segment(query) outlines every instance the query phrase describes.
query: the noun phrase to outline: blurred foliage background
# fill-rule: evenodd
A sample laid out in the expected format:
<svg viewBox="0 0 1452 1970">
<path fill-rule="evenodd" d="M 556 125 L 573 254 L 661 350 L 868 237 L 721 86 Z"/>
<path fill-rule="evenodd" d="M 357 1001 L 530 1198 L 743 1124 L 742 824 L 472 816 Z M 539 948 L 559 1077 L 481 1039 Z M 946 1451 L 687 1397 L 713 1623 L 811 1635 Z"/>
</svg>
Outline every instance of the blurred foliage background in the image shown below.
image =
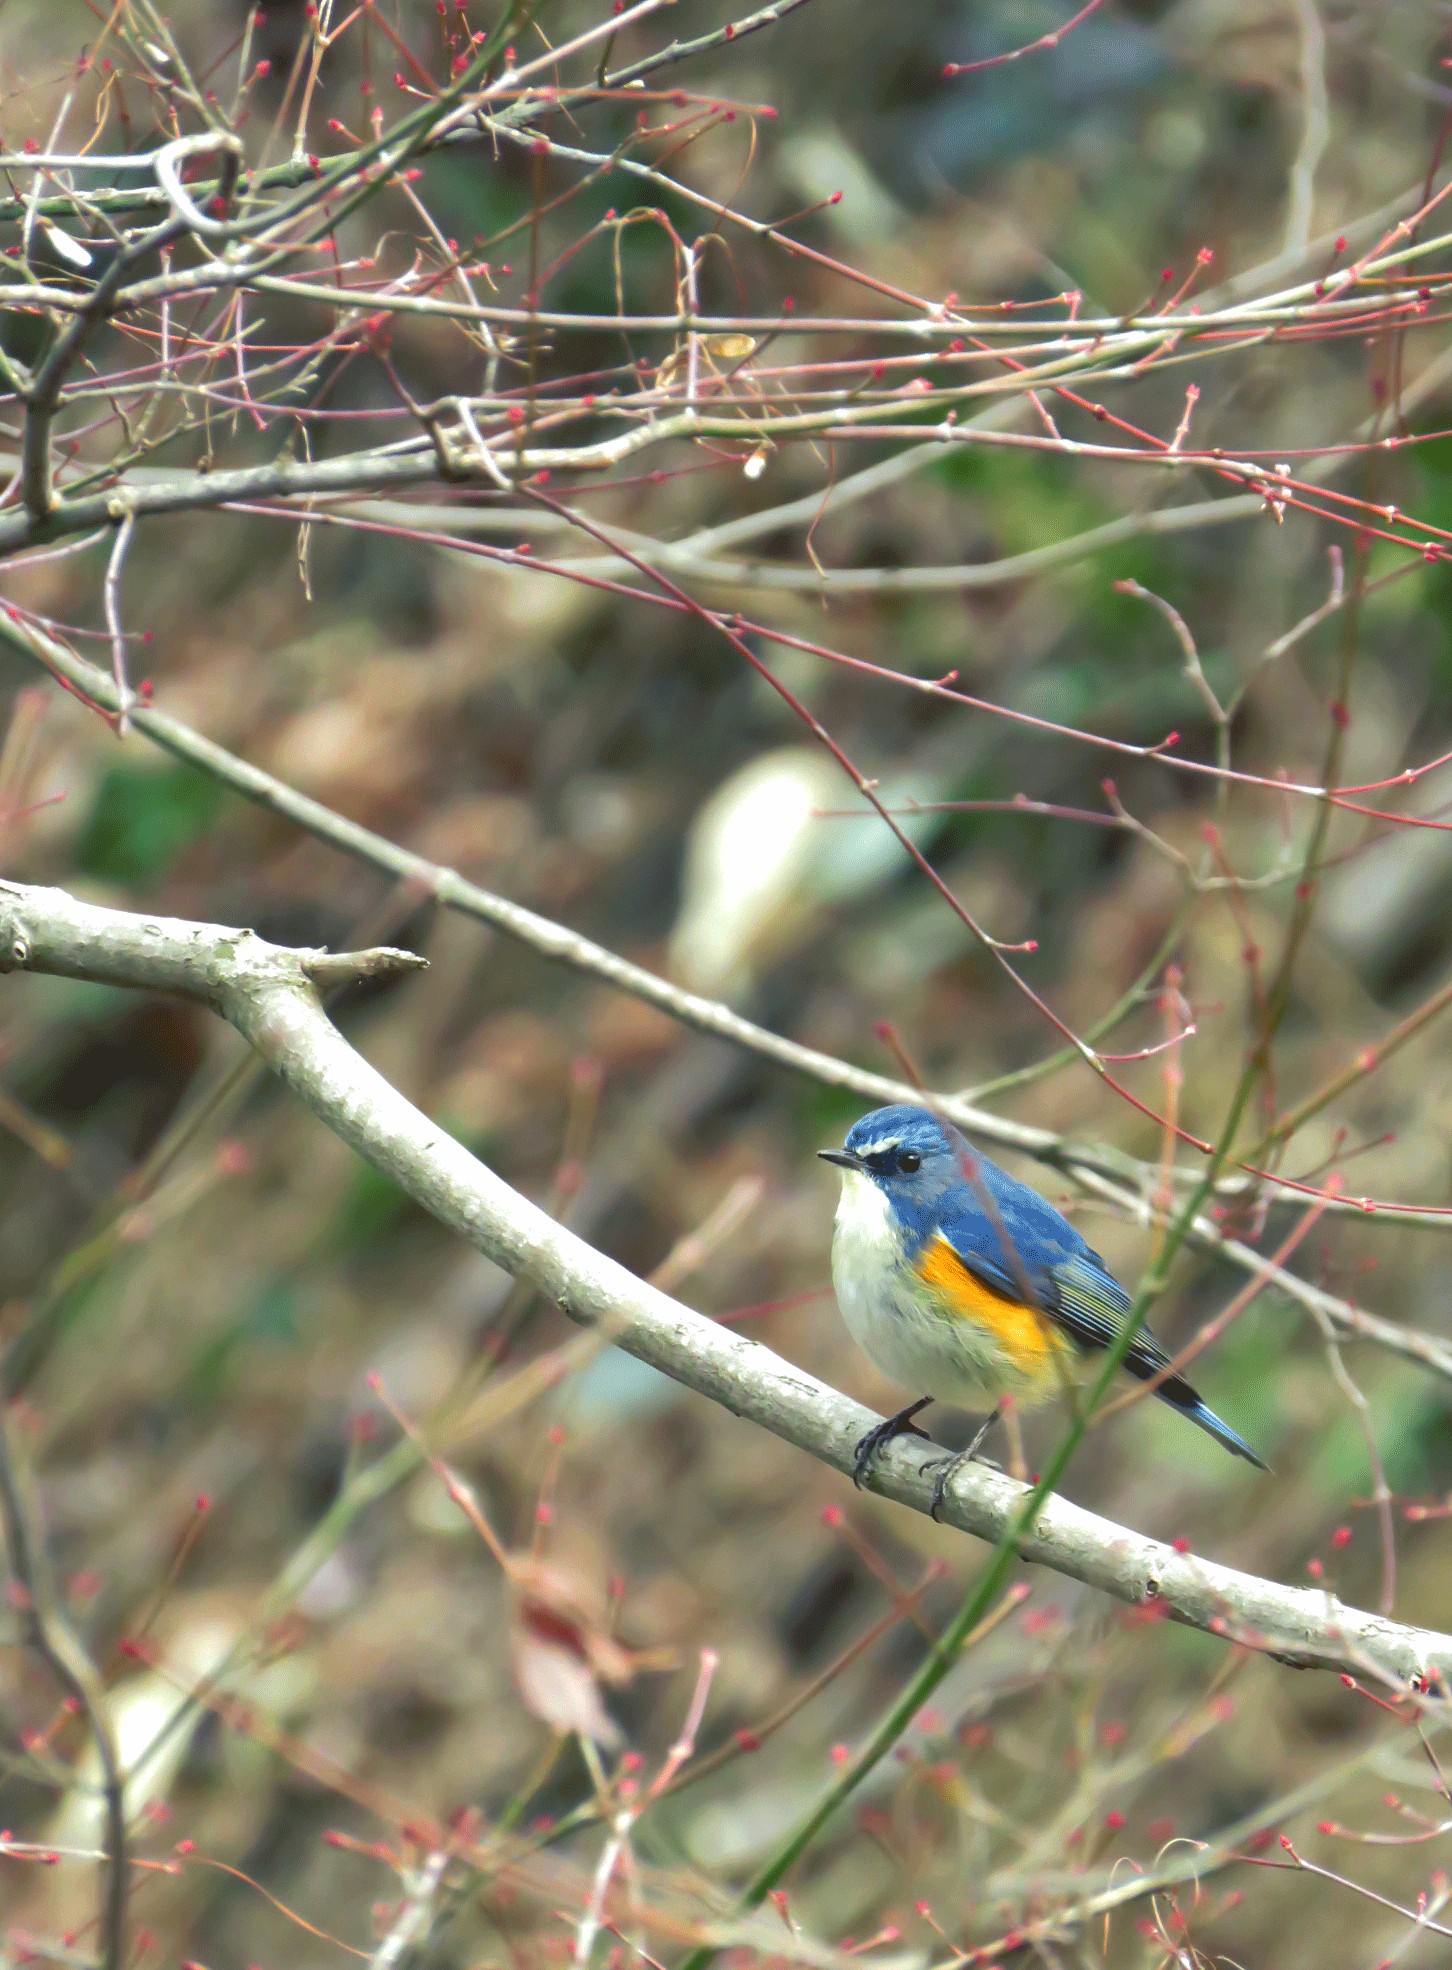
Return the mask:
<svg viewBox="0 0 1452 1970">
<path fill-rule="evenodd" d="M 315 1925 L 306 1931 L 234 1873 L 197 1863 L 138 1881 L 134 1909 L 159 1961 L 314 1965 L 371 1948 L 399 1886 L 367 1843 L 462 1810 L 525 1841 L 545 1892 L 455 1891 L 420 1957 L 443 1965 L 569 1959 L 571 1927 L 601 1843 L 581 1749 L 551 1737 L 550 1707 L 602 1700 L 621 1742 L 656 1762 L 679 1730 L 703 1646 L 720 1653 L 700 1745 L 720 1761 L 641 1822 L 636 1850 L 681 1921 L 715 1909 L 782 1837 L 922 1656 L 924 1634 L 905 1616 L 757 1748 L 761 1726 L 926 1577 L 918 1615 L 941 1626 L 980 1555 L 573 1330 L 437 1228 L 249 1066 L 234 1034 L 187 1007 L 30 978 L 4 987 L 0 1269 L 24 1430 L 66 1595 L 115 1691 L 124 1742 L 151 1743 L 140 1850 L 191 1841 Z M 158 703 L 312 796 L 639 961 L 721 992 L 777 1030 L 892 1073 L 888 1020 L 933 1087 L 976 1088 L 1053 1056 L 1056 1038 L 828 771 L 783 703 L 695 620 L 443 548 L 220 513 L 140 529 L 125 582 Z M 677 1291 L 878 1407 L 898 1400 L 844 1337 L 827 1283 L 834 1182 L 812 1152 L 838 1139 L 860 1106 L 698 1034 L 425 902 L 155 753 L 7 659 L 6 874 L 297 942 L 414 942 L 431 971 L 339 1009 L 346 1030 L 403 1089 L 523 1190 L 643 1275 L 736 1198 Z M 1211 247 L 1210 285 L 1277 258 L 1304 124 L 1306 5 L 1117 0 L 1051 50 L 947 84 L 940 71 L 1052 31 L 1064 6 L 818 2 L 680 76 L 780 114 L 683 154 L 689 181 L 765 217 L 846 192 L 799 229 L 817 246 L 916 292 L 1029 302 L 1079 288 L 1088 311 L 1132 311 Z M 1061 1580 L 1034 1578 L 1031 1598 L 957 1667 L 937 1704 L 790 1882 L 790 1911 L 808 1934 L 936 1961 L 971 1943 L 1200 1841 L 1269 1829 L 1408 1906 L 1438 1896 L 1445 1841 L 1353 1848 L 1318 1821 L 1407 1835 L 1387 1793 L 1444 1817 L 1416 1737 L 1351 1690 L 1126 1614 Z M 1180 611 L 1217 692 L 1246 691 L 1232 728 L 1237 766 L 1316 779 L 1342 662 L 1353 662 L 1345 779 L 1371 782 L 1452 747 L 1448 576 L 1431 564 L 1374 587 L 1397 559 L 1298 514 L 1138 536 L 1038 574 L 937 593 L 754 592 L 731 599 L 786 630 L 1068 727 L 1211 758 L 1216 735 L 1161 615 L 1114 584 L 1134 580 Z M 1159 954 L 1178 961 L 1198 1029 L 1183 1050 L 1185 1125 L 1212 1136 L 1255 1017 L 1244 946 L 1278 948 L 1292 883 L 1189 899 L 1173 860 L 1103 815 L 1106 772 L 1130 813 L 1193 860 L 1217 796 L 1204 782 L 786 652 L 777 672 L 893 799 L 975 804 L 913 821 L 944 878 L 998 937 L 1038 940 L 1024 972 L 1074 1028 L 1090 1029 Z M 1452 1487 L 1445 1387 L 1364 1346 L 1335 1361 L 1303 1312 L 1266 1291 L 1198 1366 L 1204 1393 L 1275 1465 L 1263 1479 L 1148 1405 L 1092 1432 L 1068 1489 L 1096 1511 L 1242 1567 L 1375 1605 L 1385 1578 L 1367 1430 L 1393 1487 L 1397 1615 L 1452 1627 L 1446 1522 L 1406 1523 L 1401 1505 Z M 1452 847 L 1439 831 L 1376 830 L 1342 819 L 1274 1066 L 1284 1103 L 1314 1088 L 1452 976 Z M 982 451 L 929 463 L 824 520 L 811 545 L 827 570 L 984 562 L 1041 548 L 1166 498 L 1147 475 L 1065 457 Z M 1041 1960 L 1071 1962 L 1436 1963 L 1446 1944 L 1326 1880 L 1243 1865 L 1070 1934 Z M 1314 176 L 1317 237 L 1416 189 L 1439 159 L 1448 106 L 1442 12 L 1393 0 L 1318 6 L 1331 128 Z M 1435 325 L 1421 339 L 1267 343 L 1216 369 L 1170 368 L 1135 385 L 1134 420 L 1168 432 L 1198 375 L 1197 440 L 1279 456 L 1351 438 L 1442 345 Z M 1446 1205 L 1452 1074 L 1436 1022 L 1297 1139 L 1297 1173 L 1349 1149 L 1358 1192 Z M 400 1458 L 369 1374 L 415 1419 L 470 1391 L 477 1424 L 452 1453 L 504 1544 L 550 1570 L 541 1594 L 642 1653 L 593 1696 L 569 1688 L 522 1575 L 510 1583 L 431 1471 Z M 1306 1273 L 1411 1328 L 1452 1335 L 1445 1231 L 1326 1218 L 1296 1259 Z M 807 447 L 774 454 L 761 480 L 690 466 L 609 491 L 593 511 L 665 538 L 823 488 L 846 463 Z M 4 1825 L 84 1849 L 96 1817 L 42 1744 L 55 1699 L 16 1646 L 0 1658 Z M 45 137 L 89 15 L 17 0 L 0 21 L 7 146 Z M 565 182 L 527 156 L 466 151 L 425 165 L 429 206 L 448 229 L 489 240 Z M 1019 1118 L 1155 1158 L 1156 1127 L 1073 1064 L 989 1097 Z M 710 303 L 845 312 L 861 303 L 832 275 L 739 240 L 705 269 Z M 1452 525 L 1452 440 L 1345 465 L 1344 488 Z M 1278 795 L 1237 790 L 1219 818 L 1236 868 L 1269 876 L 1306 837 L 1309 815 Z M 0 1862 L 16 1929 L 85 1931 L 92 1872 Z M 54 619 L 98 628 L 103 548 L 17 570 L 13 596 Z M 119 1644 L 141 1631 L 191 1678 L 227 1667 L 247 1717 L 193 1710 Z M 1130 1283 L 1149 1254 L 1146 1228 L 1098 1214 L 1050 1172 L 1014 1165 L 1065 1205 Z M 1237 1290 L 1239 1277 L 1186 1257 L 1156 1324 L 1173 1345 Z M 634 304 L 670 306 L 674 272 L 659 234 L 637 226 L 620 243 Z M 420 323 L 397 331 L 395 360 L 423 394 L 448 389 L 452 342 Z M 1265 651 L 1327 596 L 1333 546 L 1369 591 L 1273 662 Z M 598 242 L 550 288 L 554 305 L 608 309 L 616 270 Z M 241 22 L 234 0 L 179 0 L 173 25 L 192 52 L 225 45 Z M 546 261 L 603 208 L 635 196 L 606 179 L 544 222 Z M 358 361 L 337 382 L 340 407 L 391 402 L 385 369 Z M 1160 1037 L 1152 991 L 1105 1044 L 1132 1053 Z M 303 17 L 284 0 L 264 25 L 281 70 Z M 1152 1106 L 1164 1093 L 1160 1058 L 1115 1070 Z M 800 528 L 748 551 L 806 568 Z M 606 335 L 569 349 L 579 368 L 622 359 Z M 541 11 L 552 38 L 595 13 L 581 3 Z M 1447 399 L 1433 388 L 1406 421 L 1437 431 Z M 403 5 L 398 25 L 423 46 L 433 9 Z M 1435 816 L 1452 785 L 1439 771 L 1412 798 Z M 1061 1419 L 1026 1424 L 1030 1467 Z"/>
</svg>

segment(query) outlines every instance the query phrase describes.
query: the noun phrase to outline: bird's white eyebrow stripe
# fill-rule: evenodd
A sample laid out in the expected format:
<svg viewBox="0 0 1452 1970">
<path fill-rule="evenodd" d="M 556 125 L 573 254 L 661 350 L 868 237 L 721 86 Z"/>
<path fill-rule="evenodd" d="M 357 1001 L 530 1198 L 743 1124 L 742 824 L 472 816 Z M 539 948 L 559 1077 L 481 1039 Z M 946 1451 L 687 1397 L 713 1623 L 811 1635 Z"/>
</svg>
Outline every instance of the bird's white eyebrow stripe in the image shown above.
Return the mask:
<svg viewBox="0 0 1452 1970">
<path fill-rule="evenodd" d="M 901 1138 L 896 1137 L 875 1140 L 859 1146 L 856 1153 L 863 1157 L 869 1157 L 880 1154 L 899 1147 Z"/>
</svg>

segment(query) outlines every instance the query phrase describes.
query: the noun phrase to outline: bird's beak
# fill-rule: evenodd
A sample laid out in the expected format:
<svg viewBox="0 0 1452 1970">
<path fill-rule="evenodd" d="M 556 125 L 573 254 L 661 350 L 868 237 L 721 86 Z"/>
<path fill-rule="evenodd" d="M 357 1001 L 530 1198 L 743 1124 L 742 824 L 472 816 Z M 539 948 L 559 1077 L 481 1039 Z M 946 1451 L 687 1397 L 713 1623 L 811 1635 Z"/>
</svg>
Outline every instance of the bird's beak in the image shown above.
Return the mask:
<svg viewBox="0 0 1452 1970">
<path fill-rule="evenodd" d="M 863 1166 L 862 1161 L 853 1151 L 833 1149 L 817 1152 L 820 1158 L 848 1170 L 861 1170 Z"/>
</svg>

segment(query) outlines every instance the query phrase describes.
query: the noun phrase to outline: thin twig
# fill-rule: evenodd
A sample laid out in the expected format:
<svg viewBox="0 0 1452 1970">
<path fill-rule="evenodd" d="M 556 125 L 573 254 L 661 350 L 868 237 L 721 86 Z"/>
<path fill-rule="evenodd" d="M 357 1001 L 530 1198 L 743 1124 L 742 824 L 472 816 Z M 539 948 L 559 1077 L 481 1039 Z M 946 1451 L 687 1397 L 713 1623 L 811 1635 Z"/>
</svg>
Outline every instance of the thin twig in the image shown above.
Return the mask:
<svg viewBox="0 0 1452 1970">
<path fill-rule="evenodd" d="M 120 521 L 109 558 L 103 586 L 103 602 L 110 642 L 112 665 L 112 679 L 116 694 L 116 728 L 118 736 L 125 737 L 130 731 L 130 714 L 136 699 L 128 679 L 125 633 L 120 610 L 120 581 L 125 559 L 135 529 L 135 514 L 128 508 Z"/>
<path fill-rule="evenodd" d="M 9 1404 L 0 1394 L 0 1511 L 15 1593 L 11 1599 L 28 1646 L 43 1661 L 63 1694 L 78 1707 L 92 1738 L 101 1774 L 102 1807 L 105 1831 L 99 1930 L 102 1970 L 123 1970 L 127 1956 L 126 1919 L 129 1875 L 124 1780 L 112 1731 L 101 1677 L 69 1623 L 55 1589 L 45 1544 L 21 1475 L 19 1456 Z"/>
<path fill-rule="evenodd" d="M 424 1941 L 432 1917 L 434 1902 L 448 1865 L 450 1855 L 448 1849 L 438 1849 L 428 1855 L 408 1881 L 404 1898 L 389 1929 L 371 1958 L 370 1970 L 398 1970 L 416 1946 Z"/>
<path fill-rule="evenodd" d="M 1326 72 L 1326 40 L 1316 0 L 1290 0 L 1299 26 L 1302 129 L 1298 148 L 1290 170 L 1283 252 L 1303 253 L 1311 237 L 1316 173 L 1324 157 L 1330 139 L 1330 114 Z"/>
</svg>

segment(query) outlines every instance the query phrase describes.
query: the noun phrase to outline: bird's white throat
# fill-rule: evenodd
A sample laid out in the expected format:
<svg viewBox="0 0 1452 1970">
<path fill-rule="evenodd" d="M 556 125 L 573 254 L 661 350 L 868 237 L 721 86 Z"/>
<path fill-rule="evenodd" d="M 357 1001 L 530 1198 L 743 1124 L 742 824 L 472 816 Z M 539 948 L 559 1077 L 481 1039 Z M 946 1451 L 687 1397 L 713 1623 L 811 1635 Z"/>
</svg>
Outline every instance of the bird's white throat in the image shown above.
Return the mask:
<svg viewBox="0 0 1452 1970">
<path fill-rule="evenodd" d="M 881 1187 L 870 1175 L 858 1170 L 845 1170 L 836 1215 L 836 1234 L 838 1239 L 845 1239 L 858 1249 L 869 1248 L 880 1263 L 901 1248 L 889 1200 Z"/>
<path fill-rule="evenodd" d="M 887 1196 L 879 1184 L 863 1171 L 845 1170 L 836 1215 L 833 1249 L 833 1272 L 839 1298 L 851 1324 L 852 1317 L 846 1299 L 879 1298 L 889 1292 L 903 1256 L 903 1241 Z"/>
</svg>

